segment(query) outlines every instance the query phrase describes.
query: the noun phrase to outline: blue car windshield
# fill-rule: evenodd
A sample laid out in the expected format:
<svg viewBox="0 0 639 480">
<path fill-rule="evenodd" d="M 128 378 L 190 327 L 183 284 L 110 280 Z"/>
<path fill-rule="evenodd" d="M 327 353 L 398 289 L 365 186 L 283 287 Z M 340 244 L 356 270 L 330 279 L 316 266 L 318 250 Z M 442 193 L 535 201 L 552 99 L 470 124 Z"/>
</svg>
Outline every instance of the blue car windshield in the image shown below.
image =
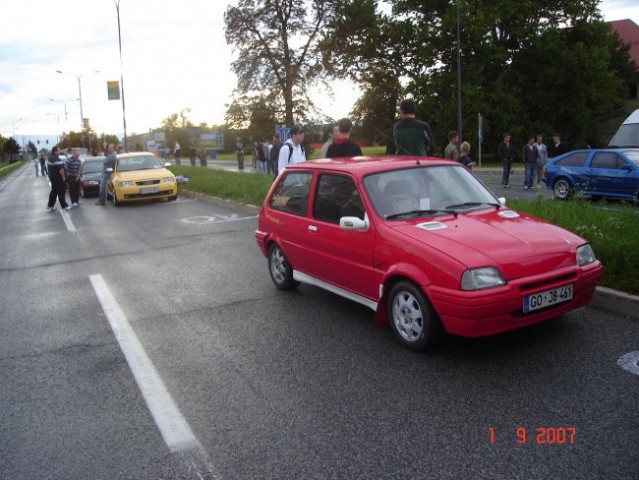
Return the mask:
<svg viewBox="0 0 639 480">
<path fill-rule="evenodd" d="M 625 155 L 635 166 L 639 168 L 639 149 L 635 149 L 631 150 L 624 150 Z"/>
</svg>

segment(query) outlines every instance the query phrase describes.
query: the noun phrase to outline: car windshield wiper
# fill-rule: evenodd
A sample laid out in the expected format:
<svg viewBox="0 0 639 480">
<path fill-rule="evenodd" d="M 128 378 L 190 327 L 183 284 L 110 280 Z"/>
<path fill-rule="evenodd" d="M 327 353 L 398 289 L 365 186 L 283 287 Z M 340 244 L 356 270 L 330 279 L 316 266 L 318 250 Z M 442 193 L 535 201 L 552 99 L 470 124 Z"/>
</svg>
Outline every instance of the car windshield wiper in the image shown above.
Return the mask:
<svg viewBox="0 0 639 480">
<path fill-rule="evenodd" d="M 385 219 L 393 219 L 404 216 L 414 216 L 429 215 L 438 213 L 447 214 L 453 214 L 456 218 L 458 214 L 455 210 L 451 210 L 447 208 L 448 209 L 419 209 L 403 212 L 385 215 Z"/>
<path fill-rule="evenodd" d="M 481 206 L 485 205 L 493 207 L 497 209 L 501 207 L 501 203 L 489 202 L 466 202 L 459 204 L 449 205 L 445 208 L 449 209 L 453 209 L 473 207 Z"/>
</svg>

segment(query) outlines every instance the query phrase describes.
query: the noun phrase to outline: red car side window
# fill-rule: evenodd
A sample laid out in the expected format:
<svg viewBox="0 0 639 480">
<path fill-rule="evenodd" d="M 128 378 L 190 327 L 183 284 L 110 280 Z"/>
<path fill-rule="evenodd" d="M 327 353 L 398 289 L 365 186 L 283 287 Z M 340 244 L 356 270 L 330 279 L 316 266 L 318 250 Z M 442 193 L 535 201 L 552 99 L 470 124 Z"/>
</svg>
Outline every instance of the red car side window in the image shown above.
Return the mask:
<svg viewBox="0 0 639 480">
<path fill-rule="evenodd" d="M 303 216 L 306 215 L 312 175 L 311 173 L 290 173 L 283 176 L 272 195 L 269 204 L 272 209 L 278 210 Z"/>
</svg>

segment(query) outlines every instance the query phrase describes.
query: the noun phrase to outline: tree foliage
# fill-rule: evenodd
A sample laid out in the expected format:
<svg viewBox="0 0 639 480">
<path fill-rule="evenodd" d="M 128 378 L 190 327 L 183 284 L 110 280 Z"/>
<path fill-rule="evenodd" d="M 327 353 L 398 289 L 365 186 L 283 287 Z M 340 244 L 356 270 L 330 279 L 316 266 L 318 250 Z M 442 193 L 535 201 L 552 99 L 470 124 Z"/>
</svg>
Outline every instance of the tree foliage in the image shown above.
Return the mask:
<svg viewBox="0 0 639 480">
<path fill-rule="evenodd" d="M 225 14 L 225 33 L 227 43 L 233 47 L 238 57 L 232 63 L 232 69 L 238 78 L 237 94 L 241 98 L 235 102 L 234 108 L 265 103 L 269 110 L 275 110 L 275 118 L 289 125 L 293 124 L 297 113 L 305 117 L 315 107 L 308 95 L 308 88 L 322 80 L 324 71 L 320 45 L 323 31 L 333 20 L 339 2 L 335 0 L 239 0 L 237 6 L 229 6 Z M 231 115 L 237 115 L 234 110 Z"/>
<path fill-rule="evenodd" d="M 16 140 L 12 137 L 4 142 L 3 149 L 3 153 L 5 154 L 5 158 L 8 156 L 10 162 L 15 161 L 20 152 L 20 146 Z"/>
<path fill-rule="evenodd" d="M 504 131 L 510 131 L 518 144 L 529 134 L 559 132 L 574 146 L 602 144 L 602 125 L 618 108 L 626 85 L 636 70 L 630 61 L 627 50 L 601 19 L 598 9 L 599 0 L 561 0 L 554 2 L 543 0 L 500 0 L 491 3 L 478 0 L 461 0 L 454 2 L 439 0 L 397 0 L 385 3 L 392 5 L 392 15 L 381 13 L 376 0 L 351 0 L 342 2 L 340 12 L 324 40 L 325 62 L 331 65 L 330 73 L 359 81 L 365 92 L 356 105 L 355 113 L 364 114 L 363 121 L 374 116 L 378 107 L 361 108 L 374 100 L 379 85 L 370 80 L 384 72 L 402 81 L 404 95 L 414 96 L 418 103 L 418 115 L 431 123 L 439 150 L 447 143 L 447 131 L 457 128 L 457 5 L 459 5 L 463 120 L 463 137 L 477 144 L 477 114 L 481 113 L 484 119 L 485 150 L 493 153 Z"/>
<path fill-rule="evenodd" d="M 188 134 L 188 128 L 195 126 L 188 118 L 187 114 L 191 112 L 189 108 L 183 108 L 179 113 L 174 113 L 163 119 L 159 131 L 164 131 L 166 143 L 171 149 L 177 141 L 180 145 L 182 154 L 186 156 L 187 149 L 190 145 L 191 141 Z"/>
</svg>

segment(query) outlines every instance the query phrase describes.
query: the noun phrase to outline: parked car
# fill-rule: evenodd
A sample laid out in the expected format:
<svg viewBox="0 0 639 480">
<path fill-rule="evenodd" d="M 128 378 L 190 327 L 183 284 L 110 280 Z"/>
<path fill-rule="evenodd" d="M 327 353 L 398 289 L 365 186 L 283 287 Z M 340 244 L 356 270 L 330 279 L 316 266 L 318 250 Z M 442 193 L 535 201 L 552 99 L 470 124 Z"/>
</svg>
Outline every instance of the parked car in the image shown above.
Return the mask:
<svg viewBox="0 0 639 480">
<path fill-rule="evenodd" d="M 80 184 L 80 192 L 83 197 L 97 196 L 99 192 L 99 189 L 105 156 L 97 156 L 95 157 L 87 157 L 82 164 L 82 178 Z"/>
<path fill-rule="evenodd" d="M 168 200 L 177 200 L 177 183 L 174 174 L 165 168 L 168 164 L 164 164 L 151 152 L 135 152 L 133 153 L 118 154 L 114 169 L 106 185 L 107 195 L 112 198 L 115 205 L 126 202 L 166 198 Z"/>
<path fill-rule="evenodd" d="M 603 197 L 620 199 L 637 200 L 639 196 L 639 149 L 624 148 L 622 149 L 606 149 L 574 150 L 549 160 L 545 166 L 543 179 L 548 189 L 552 189 L 556 198 L 565 199 L 576 193 L 593 197 Z"/>
<path fill-rule="evenodd" d="M 321 287 L 375 310 L 376 323 L 389 323 L 393 334 L 402 345 L 413 350 L 421 350 L 436 341 L 443 332 L 468 337 L 480 337 L 519 328 L 551 319 L 589 303 L 603 268 L 586 240 L 566 230 L 508 208 L 477 178 L 461 164 L 441 159 L 398 157 L 358 157 L 311 161 L 288 166 L 278 176 L 261 207 L 255 236 L 258 246 L 267 258 L 270 275 L 277 289 L 292 289 L 301 282 Z"/>
</svg>

